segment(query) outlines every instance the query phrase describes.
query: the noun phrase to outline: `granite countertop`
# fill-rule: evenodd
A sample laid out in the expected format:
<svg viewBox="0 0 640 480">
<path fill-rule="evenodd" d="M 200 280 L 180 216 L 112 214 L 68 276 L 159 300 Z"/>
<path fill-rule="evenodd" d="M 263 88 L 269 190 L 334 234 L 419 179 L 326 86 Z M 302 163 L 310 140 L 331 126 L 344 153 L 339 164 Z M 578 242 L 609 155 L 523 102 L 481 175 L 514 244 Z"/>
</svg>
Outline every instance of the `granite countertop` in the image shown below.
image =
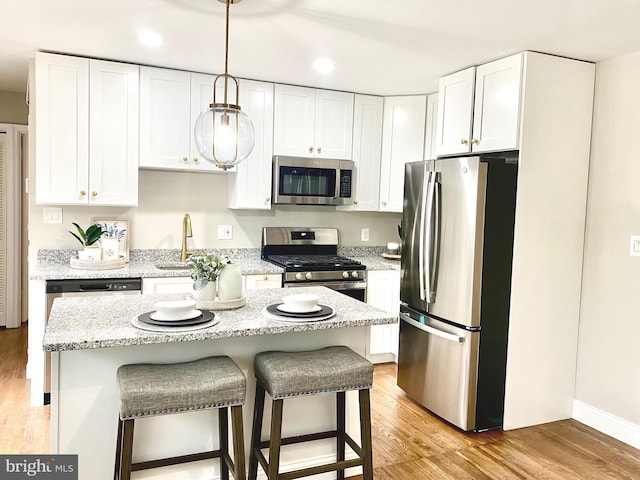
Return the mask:
<svg viewBox="0 0 640 480">
<path fill-rule="evenodd" d="M 33 280 L 95 279 L 104 278 L 139 278 L 184 277 L 189 276 L 189 271 L 185 269 L 162 269 L 157 266 L 164 266 L 179 265 L 179 250 L 148 250 L 132 251 L 131 262 L 121 268 L 106 270 L 90 270 L 74 269 L 69 266 L 69 259 L 76 251 L 70 250 L 52 250 L 38 256 L 38 264 L 30 266 L 29 278 Z M 283 273 L 283 269 L 260 258 L 260 250 L 255 248 L 218 250 L 213 253 L 226 256 L 237 265 L 243 275 L 252 275 L 279 274 Z M 338 253 L 359 261 L 365 265 L 368 270 L 387 270 L 400 268 L 400 261 L 387 259 L 379 254 L 385 249 L 381 247 L 341 247 Z M 195 254 L 202 254 L 207 253 L 203 251 Z"/>
<path fill-rule="evenodd" d="M 221 322 L 208 328 L 187 332 L 165 333 L 146 331 L 133 327 L 130 322 L 133 318 L 142 313 L 153 311 L 153 305 L 158 301 L 184 298 L 184 295 L 171 294 L 116 296 L 89 296 L 56 298 L 53 304 L 43 341 L 43 350 L 48 351 L 61 351 L 205 340 L 244 336 L 265 335 L 396 323 L 398 317 L 325 287 L 305 287 L 296 289 L 296 293 L 312 293 L 319 296 L 321 304 L 332 306 L 337 314 L 328 320 L 300 323 L 284 322 L 266 318 L 261 313 L 266 306 L 280 302 L 283 296 L 291 293 L 285 289 L 269 289 L 245 291 L 247 302 L 244 307 L 233 310 L 217 311 Z"/>
</svg>

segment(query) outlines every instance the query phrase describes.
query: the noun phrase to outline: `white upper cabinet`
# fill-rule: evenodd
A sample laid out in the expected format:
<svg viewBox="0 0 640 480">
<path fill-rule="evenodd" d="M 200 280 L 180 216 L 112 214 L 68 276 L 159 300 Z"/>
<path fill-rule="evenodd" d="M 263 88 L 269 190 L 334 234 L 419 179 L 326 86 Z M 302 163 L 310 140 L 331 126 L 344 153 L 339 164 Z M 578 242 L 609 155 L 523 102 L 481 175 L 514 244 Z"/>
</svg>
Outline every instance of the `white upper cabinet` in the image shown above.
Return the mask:
<svg viewBox="0 0 640 480">
<path fill-rule="evenodd" d="M 53 54 L 37 53 L 35 62 L 36 186 L 36 204 L 118 205 L 137 206 L 138 122 L 138 66 Z"/>
<path fill-rule="evenodd" d="M 354 95 L 350 93 L 331 91 L 275 84 L 274 116 L 274 137 L 273 154 L 304 157 L 316 157 L 340 159 L 352 159 L 352 150 Z"/>
<path fill-rule="evenodd" d="M 425 128 L 425 143 L 423 155 L 425 160 L 435 159 L 437 155 L 436 148 L 438 107 L 438 93 L 427 95 L 426 123 Z"/>
<path fill-rule="evenodd" d="M 464 70 L 447 76 L 440 79 L 439 86 L 437 134 L 436 155 L 443 155 L 470 152 L 470 139 L 473 114 L 473 103 L 475 72 L 475 66 Z"/>
<path fill-rule="evenodd" d="M 438 108 L 437 142 L 436 149 L 437 155 L 445 155 L 510 150 L 518 149 L 521 96 L 523 53 L 515 55 L 479 66 L 467 69 L 442 78 L 440 84 Z"/>
<path fill-rule="evenodd" d="M 141 67 L 140 76 L 140 167 L 149 168 L 214 172 L 219 173 L 223 171 L 201 157 L 197 150 L 194 139 L 194 131 L 195 123 L 200 113 L 208 108 L 213 101 L 213 84 L 216 76 L 152 67 Z M 218 84 L 218 94 L 222 99 L 222 87 Z M 235 88 L 233 88 L 231 100 L 235 102 Z"/>
<path fill-rule="evenodd" d="M 383 97 L 360 95 L 356 94 L 354 106 L 353 155 L 353 160 L 355 164 L 355 183 L 353 193 L 353 204 L 337 208 L 337 210 L 364 211 L 377 211 L 379 207 L 381 148 L 382 139 L 383 107 L 384 101 Z"/>
<path fill-rule="evenodd" d="M 253 151 L 248 158 L 238 164 L 228 177 L 228 207 L 232 209 L 258 209 L 267 210 L 271 208 L 272 155 L 273 145 L 273 104 L 274 86 L 270 83 L 260 82 L 240 79 L 240 106 L 252 121 L 255 133 L 255 143 Z"/>
<path fill-rule="evenodd" d="M 380 180 L 380 202 L 379 211 L 401 213 L 403 206 L 404 184 L 404 163 L 423 160 L 423 153 L 425 138 L 425 120 L 427 100 L 426 95 L 387 97 L 384 100 L 383 135 Z"/>
</svg>

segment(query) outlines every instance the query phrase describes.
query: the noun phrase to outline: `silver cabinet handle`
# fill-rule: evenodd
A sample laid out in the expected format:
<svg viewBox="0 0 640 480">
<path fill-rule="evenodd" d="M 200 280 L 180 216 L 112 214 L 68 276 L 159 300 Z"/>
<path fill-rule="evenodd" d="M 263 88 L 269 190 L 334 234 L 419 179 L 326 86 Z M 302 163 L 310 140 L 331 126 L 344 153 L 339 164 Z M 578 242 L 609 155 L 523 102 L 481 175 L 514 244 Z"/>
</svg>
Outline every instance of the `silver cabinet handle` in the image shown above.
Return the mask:
<svg viewBox="0 0 640 480">
<path fill-rule="evenodd" d="M 456 343 L 462 343 L 465 341 L 465 337 L 449 333 L 438 329 L 431 326 L 420 323 L 405 314 L 400 313 L 400 319 L 413 326 L 425 332 Z"/>
</svg>

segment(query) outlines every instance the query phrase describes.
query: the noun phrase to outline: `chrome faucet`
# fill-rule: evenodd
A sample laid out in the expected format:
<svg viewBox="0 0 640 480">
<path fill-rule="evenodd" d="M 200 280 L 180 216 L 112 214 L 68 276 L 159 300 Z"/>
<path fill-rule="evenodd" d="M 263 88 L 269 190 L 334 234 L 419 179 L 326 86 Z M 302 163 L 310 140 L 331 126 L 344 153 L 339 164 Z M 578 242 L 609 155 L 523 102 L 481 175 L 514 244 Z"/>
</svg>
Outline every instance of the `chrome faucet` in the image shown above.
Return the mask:
<svg viewBox="0 0 640 480">
<path fill-rule="evenodd" d="M 182 248 L 181 253 L 181 262 L 185 262 L 189 256 L 193 255 L 193 252 L 187 249 L 187 238 L 192 236 L 191 218 L 189 214 L 185 213 L 183 220 Z"/>
</svg>

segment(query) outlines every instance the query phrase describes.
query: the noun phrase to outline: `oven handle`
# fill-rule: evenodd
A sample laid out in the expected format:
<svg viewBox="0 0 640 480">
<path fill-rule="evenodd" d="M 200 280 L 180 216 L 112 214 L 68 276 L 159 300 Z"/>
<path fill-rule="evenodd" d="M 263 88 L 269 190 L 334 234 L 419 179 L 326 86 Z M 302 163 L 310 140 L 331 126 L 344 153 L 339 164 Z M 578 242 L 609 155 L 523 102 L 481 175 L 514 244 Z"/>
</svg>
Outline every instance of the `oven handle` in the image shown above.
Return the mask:
<svg viewBox="0 0 640 480">
<path fill-rule="evenodd" d="M 360 281 L 356 282 L 315 282 L 303 283 L 305 282 L 297 283 L 285 283 L 284 288 L 306 287 L 319 286 L 324 286 L 331 289 L 336 290 L 362 290 L 366 289 L 367 285 L 367 281 Z"/>
</svg>

